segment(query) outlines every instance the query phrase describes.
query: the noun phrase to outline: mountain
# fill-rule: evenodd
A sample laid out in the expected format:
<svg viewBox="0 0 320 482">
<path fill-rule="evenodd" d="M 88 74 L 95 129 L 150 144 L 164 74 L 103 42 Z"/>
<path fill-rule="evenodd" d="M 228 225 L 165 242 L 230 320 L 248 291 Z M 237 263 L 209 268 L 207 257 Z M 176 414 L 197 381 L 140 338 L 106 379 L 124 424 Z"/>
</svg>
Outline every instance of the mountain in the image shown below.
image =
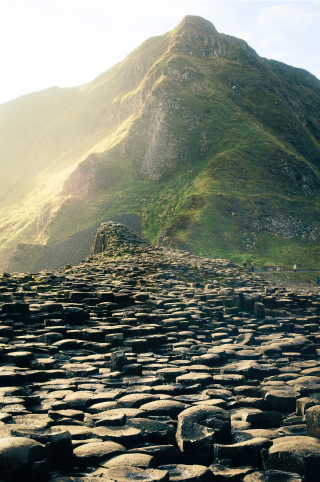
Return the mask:
<svg viewBox="0 0 320 482">
<path fill-rule="evenodd" d="M 70 251 L 78 249 L 74 236 L 95 229 L 96 224 L 120 216 L 139 218 L 143 234 L 153 243 L 186 249 L 200 256 L 225 257 L 240 262 L 254 260 L 256 264 L 318 266 L 320 258 L 319 238 L 320 136 L 320 81 L 307 71 L 260 57 L 245 41 L 218 32 L 210 22 L 200 17 L 186 16 L 174 31 L 147 40 L 119 63 L 86 85 L 65 89 L 55 87 L 18 98 L 0 106 L 0 156 L 1 178 L 0 219 L 0 261 L 2 269 L 12 269 L 12 250 L 21 262 L 13 266 L 15 270 L 31 270 L 51 265 L 46 259 L 42 265 L 38 262 L 50 246 L 61 246 L 68 241 Z"/>
</svg>

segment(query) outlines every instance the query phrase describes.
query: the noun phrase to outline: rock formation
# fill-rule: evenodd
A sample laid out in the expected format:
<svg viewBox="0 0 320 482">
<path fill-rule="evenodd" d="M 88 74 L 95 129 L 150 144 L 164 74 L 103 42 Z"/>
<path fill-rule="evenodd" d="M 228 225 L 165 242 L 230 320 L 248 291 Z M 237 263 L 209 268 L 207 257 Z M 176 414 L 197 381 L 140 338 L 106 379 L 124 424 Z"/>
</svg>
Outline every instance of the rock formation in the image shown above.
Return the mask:
<svg viewBox="0 0 320 482">
<path fill-rule="evenodd" d="M 189 253 L 150 245 L 120 223 L 107 223 L 98 229 L 93 251 L 98 251 L 77 266 L 31 274 L 3 274 L 0 281 L 0 479 L 4 482 L 80 482 L 145 480 L 150 481 L 261 481 L 314 482 L 318 476 L 320 457 L 320 363 L 319 335 L 320 297 L 317 293 L 302 293 L 276 288 L 262 278 L 225 259 L 200 258 Z"/>
<path fill-rule="evenodd" d="M 120 223 L 116 223 L 112 221 L 107 223 L 102 223 L 99 229 L 97 229 L 91 252 L 91 255 L 102 253 L 107 250 L 115 246 L 121 246 L 122 244 L 128 247 L 136 247 L 140 246 L 151 247 L 150 243 L 142 238 L 137 232 Z"/>
</svg>

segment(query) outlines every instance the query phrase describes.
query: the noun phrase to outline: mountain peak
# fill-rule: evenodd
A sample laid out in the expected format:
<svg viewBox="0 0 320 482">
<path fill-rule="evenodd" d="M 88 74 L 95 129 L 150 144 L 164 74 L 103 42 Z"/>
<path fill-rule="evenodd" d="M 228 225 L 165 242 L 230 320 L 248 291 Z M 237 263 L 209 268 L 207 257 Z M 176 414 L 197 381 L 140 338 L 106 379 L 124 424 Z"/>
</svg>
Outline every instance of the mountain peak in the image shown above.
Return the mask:
<svg viewBox="0 0 320 482">
<path fill-rule="evenodd" d="M 230 53 L 233 55 L 237 49 L 241 49 L 251 53 L 255 56 L 257 56 L 256 52 L 244 40 L 231 36 L 219 33 L 211 22 L 199 16 L 188 15 L 184 17 L 178 26 L 172 31 L 171 46 L 172 51 L 203 57 L 224 57 Z"/>
<path fill-rule="evenodd" d="M 0 203 L 0 263 L 18 243 L 42 243 L 57 248 L 74 235 L 86 240 L 84 233 L 100 222 L 122 215 L 139 217 L 145 236 L 150 240 L 188 249 L 196 253 L 214 257 L 232 257 L 243 262 L 244 253 L 254 253 L 257 264 L 295 262 L 304 253 L 305 265 L 311 266 L 313 256 L 319 256 L 318 241 L 320 234 L 318 195 L 320 191 L 320 115 L 316 106 L 320 105 L 319 82 L 306 72 L 259 57 L 243 40 L 218 32 L 211 22 L 200 17 L 187 15 L 172 32 L 146 40 L 122 61 L 85 86 L 72 89 L 52 89 L 31 96 L 0 107 L 0 164 L 2 180 Z M 32 270 L 44 249 L 40 247 L 27 250 L 28 270 Z"/>
<path fill-rule="evenodd" d="M 209 21 L 203 18 L 203 17 L 191 15 L 186 15 L 182 20 L 176 29 L 180 29 L 182 27 L 187 28 L 185 27 L 192 28 L 197 29 L 197 30 L 201 29 L 206 31 L 208 33 L 218 33 L 216 29 L 213 24 Z"/>
</svg>

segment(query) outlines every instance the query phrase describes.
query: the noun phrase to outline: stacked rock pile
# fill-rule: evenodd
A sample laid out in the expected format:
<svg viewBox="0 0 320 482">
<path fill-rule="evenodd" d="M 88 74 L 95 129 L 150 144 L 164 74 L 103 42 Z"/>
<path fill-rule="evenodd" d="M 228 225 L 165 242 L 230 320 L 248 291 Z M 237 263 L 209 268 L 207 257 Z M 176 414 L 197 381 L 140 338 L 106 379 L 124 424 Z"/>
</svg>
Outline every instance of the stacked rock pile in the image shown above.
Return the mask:
<svg viewBox="0 0 320 482">
<path fill-rule="evenodd" d="M 276 288 L 228 260 L 202 259 L 185 252 L 154 247 L 144 242 L 130 243 L 122 239 L 120 244 L 108 241 L 100 254 L 93 255 L 78 266 L 34 274 L 4 274 L 0 279 L 0 482 L 23 482 L 174 481 L 202 482 L 238 481 L 249 482 L 318 480 L 320 461 L 320 383 L 319 318 L 320 297 Z M 109 224 L 108 240 L 118 238 Z"/>
<path fill-rule="evenodd" d="M 111 247 L 118 247 L 122 245 L 131 246 L 151 246 L 149 242 L 145 240 L 134 230 L 120 223 L 110 221 L 102 223 L 100 227 L 97 229 L 94 241 L 91 252 L 92 255 L 97 254 L 104 252 L 108 247 L 109 251 Z"/>
</svg>

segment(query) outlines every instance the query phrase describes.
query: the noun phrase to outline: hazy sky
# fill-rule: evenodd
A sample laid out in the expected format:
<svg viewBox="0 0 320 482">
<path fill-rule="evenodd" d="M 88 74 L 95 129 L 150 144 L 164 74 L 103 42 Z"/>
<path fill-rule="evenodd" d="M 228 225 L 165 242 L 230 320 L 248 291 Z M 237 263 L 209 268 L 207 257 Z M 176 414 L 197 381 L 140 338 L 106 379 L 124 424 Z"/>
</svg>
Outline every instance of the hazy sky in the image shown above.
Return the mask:
<svg viewBox="0 0 320 482">
<path fill-rule="evenodd" d="M 201 0 L 0 0 L 0 43 L 1 47 L 0 68 L 0 103 L 27 93 L 53 86 L 68 87 L 90 82 L 99 74 L 121 60 L 144 40 L 151 36 L 160 35 L 176 27 L 185 15 L 199 15 L 211 21 L 218 31 L 244 39 L 262 56 L 306 69 L 320 78 L 320 1 L 223 1 Z"/>
</svg>

